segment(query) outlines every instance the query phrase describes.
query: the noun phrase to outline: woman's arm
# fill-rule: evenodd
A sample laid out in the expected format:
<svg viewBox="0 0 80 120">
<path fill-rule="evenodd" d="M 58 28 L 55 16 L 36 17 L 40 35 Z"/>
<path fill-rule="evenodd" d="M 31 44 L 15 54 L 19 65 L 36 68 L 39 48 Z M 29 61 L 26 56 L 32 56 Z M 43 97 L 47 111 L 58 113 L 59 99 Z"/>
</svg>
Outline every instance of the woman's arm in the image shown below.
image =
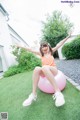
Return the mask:
<svg viewBox="0 0 80 120">
<path fill-rule="evenodd" d="M 57 49 L 58 51 L 58 47 L 59 49 L 68 39 L 69 38 L 71 37 L 71 33 L 70 35 L 66 37 L 66 38 L 62 40 L 53 48 L 52 49 L 54 53 Z"/>
<path fill-rule="evenodd" d="M 37 55 L 40 55 L 40 52 L 38 52 L 34 50 L 33 50 L 30 48 L 28 48 L 17 45 L 18 48 L 23 48 L 24 49 Z"/>
</svg>

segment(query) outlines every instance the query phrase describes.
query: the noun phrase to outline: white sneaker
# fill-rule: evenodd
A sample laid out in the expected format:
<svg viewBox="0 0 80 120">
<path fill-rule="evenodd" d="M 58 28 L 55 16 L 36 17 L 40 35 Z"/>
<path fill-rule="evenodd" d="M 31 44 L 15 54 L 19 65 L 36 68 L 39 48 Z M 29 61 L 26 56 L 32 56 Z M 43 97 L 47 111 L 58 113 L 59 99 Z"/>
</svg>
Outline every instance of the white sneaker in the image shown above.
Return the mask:
<svg viewBox="0 0 80 120">
<path fill-rule="evenodd" d="M 55 104 L 58 108 L 59 107 L 65 104 L 65 100 L 63 94 L 61 92 L 57 92 L 53 95 L 53 99 L 55 99 Z"/>
<path fill-rule="evenodd" d="M 23 106 L 27 106 L 32 104 L 31 103 L 34 101 L 36 101 L 37 97 L 37 95 L 35 95 L 32 93 L 31 93 L 28 98 L 29 99 L 27 99 L 23 102 Z"/>
</svg>

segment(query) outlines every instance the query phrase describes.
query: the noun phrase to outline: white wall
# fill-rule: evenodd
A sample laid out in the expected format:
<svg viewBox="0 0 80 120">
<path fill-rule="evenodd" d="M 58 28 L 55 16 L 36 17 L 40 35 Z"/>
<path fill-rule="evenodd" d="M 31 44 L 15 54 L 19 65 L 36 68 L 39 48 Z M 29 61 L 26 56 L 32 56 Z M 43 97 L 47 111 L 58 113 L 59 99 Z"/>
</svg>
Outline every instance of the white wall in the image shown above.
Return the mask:
<svg viewBox="0 0 80 120">
<path fill-rule="evenodd" d="M 65 58 L 62 54 L 62 46 L 58 49 L 58 53 L 59 59 L 65 59 Z"/>
<path fill-rule="evenodd" d="M 4 46 L 3 49 L 4 55 L 6 60 L 7 64 L 7 68 L 13 64 L 15 64 L 15 60 L 13 55 L 11 53 L 11 46 L 9 45 L 12 45 L 11 37 L 10 36 L 9 31 L 6 20 L 4 15 L 0 12 L 0 45 Z M 6 70 L 6 66 L 3 64 L 4 67 L 2 68 L 5 70 Z M 5 61 L 3 59 L 4 57 L 2 57 L 2 61 Z M 5 69 L 3 68 L 5 67 Z M 4 63 L 4 62 L 3 62 L 3 63 Z M 5 64 L 6 64 L 6 63 L 5 63 Z"/>
<path fill-rule="evenodd" d="M 3 47 L 0 47 L 0 59 L 1 63 L 0 61 L 1 66 L 0 64 L 1 70 L 2 71 L 6 71 L 8 67 L 8 66 L 5 56 L 4 52 Z"/>
<path fill-rule="evenodd" d="M 2 60 L 1 56 L 0 59 L 0 72 L 3 71 Z"/>
</svg>

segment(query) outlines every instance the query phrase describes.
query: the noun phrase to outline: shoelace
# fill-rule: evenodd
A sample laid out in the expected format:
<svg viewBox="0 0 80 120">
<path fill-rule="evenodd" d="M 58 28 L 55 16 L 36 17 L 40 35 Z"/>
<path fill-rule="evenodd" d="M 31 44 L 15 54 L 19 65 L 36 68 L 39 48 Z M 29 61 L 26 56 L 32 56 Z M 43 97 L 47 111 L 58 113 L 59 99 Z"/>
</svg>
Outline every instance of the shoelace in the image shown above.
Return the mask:
<svg viewBox="0 0 80 120">
<path fill-rule="evenodd" d="M 54 101 L 60 94 L 55 94 L 52 96 L 53 98 Z"/>
<path fill-rule="evenodd" d="M 29 95 L 29 99 L 33 99 L 36 100 L 37 98 L 37 96 L 34 97 L 34 99 L 32 95 L 33 94 Z"/>
<path fill-rule="evenodd" d="M 55 94 L 52 96 L 53 100 L 57 99 L 56 98 L 56 95 Z"/>
</svg>

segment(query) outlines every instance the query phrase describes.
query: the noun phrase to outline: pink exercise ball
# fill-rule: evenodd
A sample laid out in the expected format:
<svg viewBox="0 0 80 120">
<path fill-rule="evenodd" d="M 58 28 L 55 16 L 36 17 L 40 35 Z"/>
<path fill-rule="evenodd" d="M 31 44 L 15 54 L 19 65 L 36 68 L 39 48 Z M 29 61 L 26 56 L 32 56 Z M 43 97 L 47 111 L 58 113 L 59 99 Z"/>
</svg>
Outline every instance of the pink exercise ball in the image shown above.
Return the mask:
<svg viewBox="0 0 80 120">
<path fill-rule="evenodd" d="M 46 93 L 54 93 L 55 92 L 53 87 L 49 81 L 48 81 L 46 77 L 44 77 L 40 76 L 40 80 L 39 81 L 38 86 L 40 90 Z M 58 86 L 61 91 L 65 88 L 66 84 L 66 78 L 64 74 L 59 70 L 58 69 L 58 73 L 55 77 L 55 80 Z"/>
</svg>

